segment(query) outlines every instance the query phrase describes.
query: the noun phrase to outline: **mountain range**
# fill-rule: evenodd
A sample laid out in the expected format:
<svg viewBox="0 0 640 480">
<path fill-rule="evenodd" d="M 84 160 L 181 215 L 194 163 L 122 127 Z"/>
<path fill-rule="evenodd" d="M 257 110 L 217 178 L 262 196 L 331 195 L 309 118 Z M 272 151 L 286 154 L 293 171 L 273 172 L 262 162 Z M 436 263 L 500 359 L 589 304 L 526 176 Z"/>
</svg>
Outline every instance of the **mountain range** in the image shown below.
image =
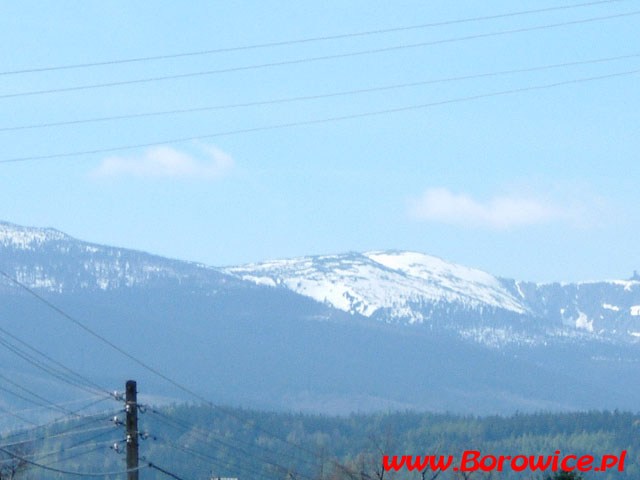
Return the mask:
<svg viewBox="0 0 640 480">
<path fill-rule="evenodd" d="M 414 252 L 383 251 L 297 258 L 223 269 L 228 273 L 257 284 L 285 288 L 354 315 L 360 315 L 388 323 L 423 325 L 431 329 L 445 329 L 488 346 L 498 346 L 505 343 L 541 343 L 573 337 L 636 343 L 640 338 L 640 283 L 638 279 L 562 284 L 539 284 L 495 277 L 489 273 L 448 262 L 436 257 Z"/>
<path fill-rule="evenodd" d="M 517 410 L 567 410 L 601 408 L 637 409 L 640 389 L 635 380 L 640 370 L 640 278 L 572 283 L 540 283 L 507 279 L 418 252 L 382 251 L 314 256 L 227 267 L 215 267 L 80 241 L 54 229 L 26 227 L 0 222 L 0 269 L 114 343 L 216 402 L 269 408 L 342 413 L 383 409 L 443 410 L 470 413 L 508 413 Z M 84 332 L 5 278 L 0 279 L 0 326 L 67 365 L 72 365 L 101 383 L 115 389 L 129 377 L 138 378 L 142 390 L 158 401 L 193 400 Z M 0 351 L 0 358 L 7 370 L 57 400 L 68 399 L 70 392 L 5 348 Z M 0 400 L 8 407 L 17 403 L 10 395 L 1 395 Z"/>
</svg>

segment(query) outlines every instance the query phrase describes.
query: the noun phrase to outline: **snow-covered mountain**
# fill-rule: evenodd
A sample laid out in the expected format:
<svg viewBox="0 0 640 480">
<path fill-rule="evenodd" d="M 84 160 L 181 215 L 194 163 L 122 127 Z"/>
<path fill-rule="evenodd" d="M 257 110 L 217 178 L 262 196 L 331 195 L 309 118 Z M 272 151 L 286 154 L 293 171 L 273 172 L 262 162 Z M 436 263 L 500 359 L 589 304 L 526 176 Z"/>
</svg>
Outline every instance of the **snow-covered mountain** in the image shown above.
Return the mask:
<svg viewBox="0 0 640 480">
<path fill-rule="evenodd" d="M 240 283 L 215 269 L 195 263 L 168 259 L 143 252 L 83 242 L 52 228 L 41 228 L 25 227 L 5 222 L 0 222 L 0 265 L 22 283 L 33 288 L 39 288 L 60 293 L 89 289 L 110 290 L 118 288 L 187 281 L 192 283 L 210 287 L 219 282 Z"/>
<path fill-rule="evenodd" d="M 522 299 L 515 296 L 495 277 L 485 272 L 448 262 L 436 257 L 413 252 L 369 252 L 361 254 L 354 253 L 281 260 L 224 269 L 229 273 L 244 279 L 264 285 L 276 286 L 280 285 L 349 313 L 356 313 L 369 317 L 374 316 L 420 323 L 426 319 L 422 306 L 434 304 L 454 304 L 470 310 L 501 309 L 519 314 L 526 314 L 528 310 Z"/>
<path fill-rule="evenodd" d="M 550 341 L 571 341 L 588 339 L 610 342 L 640 342 L 640 279 L 591 282 L 542 284 L 496 277 L 486 272 L 449 262 L 426 254 L 402 251 L 381 251 L 305 257 L 223 268 L 163 258 L 142 252 L 93 244 L 77 240 L 55 229 L 26 227 L 0 222 L 0 262 L 2 267 L 28 286 L 59 293 L 86 290 L 103 290 L 160 285 L 183 285 L 195 290 L 216 291 L 253 285 L 292 292 L 353 316 L 368 318 L 388 324 L 452 332 L 460 337 L 493 347 L 509 344 L 543 344 Z"/>
<path fill-rule="evenodd" d="M 356 410 L 403 408 L 493 413 L 537 409 L 636 408 L 640 390 L 635 381 L 640 373 L 640 279 L 562 284 L 543 284 L 505 279 L 421 253 L 389 251 L 319 256 L 221 268 L 165 258 L 138 251 L 86 243 L 53 229 L 30 228 L 0 222 L 0 268 L 116 344 L 174 378 L 184 378 L 197 390 L 219 401 L 244 405 L 345 413 Z M 153 375 L 131 367 L 131 363 L 0 275 L 0 326 L 15 337 L 0 333 L 0 362 L 14 377 L 28 380 L 56 401 L 70 400 L 67 385 L 61 386 L 17 353 L 20 339 L 113 389 L 120 387 L 124 378 L 137 378 L 147 391 L 172 398 L 185 399 Z M 0 406 L 17 409 L 15 396 L 0 394 Z"/>
<path fill-rule="evenodd" d="M 482 271 L 448 262 L 436 257 L 414 252 L 386 251 L 296 258 L 228 268 L 224 271 L 245 280 L 268 286 L 286 288 L 346 312 L 374 318 L 388 323 L 419 324 L 456 331 L 459 335 L 493 346 L 509 343 L 543 343 L 550 339 L 593 338 L 634 342 L 640 340 L 640 280 L 590 282 L 571 284 L 539 284 L 499 278 Z"/>
<path fill-rule="evenodd" d="M 579 332 L 588 337 L 612 341 L 623 341 L 635 343 L 640 339 L 640 282 L 634 277 L 630 280 L 611 280 L 569 283 L 555 283 L 539 284 L 528 282 L 515 282 L 511 280 L 503 280 L 513 293 L 517 293 L 528 306 L 536 318 L 544 319 L 548 325 L 547 334 L 555 336 L 571 336 Z"/>
</svg>

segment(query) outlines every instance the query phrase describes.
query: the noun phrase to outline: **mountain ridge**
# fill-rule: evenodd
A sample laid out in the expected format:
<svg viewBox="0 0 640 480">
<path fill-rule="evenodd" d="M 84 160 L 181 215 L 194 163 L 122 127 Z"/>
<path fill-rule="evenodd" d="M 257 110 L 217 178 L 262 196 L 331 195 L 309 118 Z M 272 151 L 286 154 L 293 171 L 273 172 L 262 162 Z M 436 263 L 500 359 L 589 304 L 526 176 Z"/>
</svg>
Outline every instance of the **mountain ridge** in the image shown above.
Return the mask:
<svg viewBox="0 0 640 480">
<path fill-rule="evenodd" d="M 309 256 L 247 264 L 242 266 L 218 267 L 180 260 L 169 259 L 141 251 L 84 242 L 53 228 L 27 227 L 0 221 L 0 247 L 4 253 L 3 267 L 8 267 L 18 280 L 30 287 L 60 292 L 67 290 L 127 288 L 152 284 L 190 283 L 195 288 L 220 289 L 249 283 L 260 287 L 283 288 L 344 312 L 398 325 L 424 325 L 428 328 L 454 331 L 461 337 L 495 347 L 510 343 L 543 343 L 550 340 L 589 338 L 605 341 L 622 341 L 634 343 L 640 341 L 640 280 L 610 280 L 567 283 L 537 283 L 498 277 L 481 270 L 464 266 L 425 253 L 392 250 Z"/>
<path fill-rule="evenodd" d="M 549 285 L 505 279 L 427 255 L 397 250 L 308 257 L 234 267 L 212 267 L 130 250 L 82 242 L 54 229 L 32 229 L 0 223 L 0 268 L 66 312 L 174 378 L 187 374 L 186 381 L 193 389 L 232 404 L 342 413 L 363 410 L 406 408 L 493 413 L 538 409 L 631 408 L 640 392 L 634 383 L 640 368 L 637 338 L 627 332 L 640 332 L 640 294 L 635 282 Z M 185 398 L 91 339 L 5 279 L 0 279 L 0 323 L 63 363 L 74 366 L 117 389 L 124 373 L 158 397 Z M 27 379 L 29 366 L 17 363 L 11 352 L 0 348 L 0 361 L 11 367 L 12 374 Z M 51 399 L 68 400 L 66 390 L 47 386 Z"/>
<path fill-rule="evenodd" d="M 285 287 L 347 312 L 377 318 L 383 321 L 409 324 L 426 323 L 432 326 L 451 316 L 464 317 L 476 312 L 476 321 L 467 322 L 459 332 L 462 336 L 490 344 L 509 342 L 508 336 L 527 342 L 542 342 L 551 337 L 556 339 L 585 336 L 636 342 L 640 334 L 640 282 L 633 280 L 612 280 L 570 283 L 536 283 L 496 277 L 486 272 L 452 263 L 426 254 L 396 250 L 390 251 L 302 257 L 227 268 L 223 270 L 245 280 L 274 287 Z M 382 260 L 379 272 L 372 274 L 358 264 L 357 259 Z M 381 286 L 391 297 L 380 299 L 376 289 Z M 593 296 L 602 298 L 598 305 L 589 299 Z M 406 286 L 406 278 L 417 280 Z M 513 332 L 514 325 L 523 327 Z M 491 322 L 497 320 L 498 324 L 492 327 Z M 491 317 L 487 323 L 482 317 Z M 436 292 L 429 290 L 434 284 Z"/>
</svg>

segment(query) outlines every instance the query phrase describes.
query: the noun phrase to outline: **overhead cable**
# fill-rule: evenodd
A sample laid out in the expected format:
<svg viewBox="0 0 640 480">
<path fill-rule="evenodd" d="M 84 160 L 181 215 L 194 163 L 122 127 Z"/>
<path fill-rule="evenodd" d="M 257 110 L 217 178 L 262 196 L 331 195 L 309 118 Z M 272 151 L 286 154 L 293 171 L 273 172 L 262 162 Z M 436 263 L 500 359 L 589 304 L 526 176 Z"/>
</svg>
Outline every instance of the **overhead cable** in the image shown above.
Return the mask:
<svg viewBox="0 0 640 480">
<path fill-rule="evenodd" d="M 618 3 L 625 0 L 602 0 L 596 1 L 519 11 L 492 15 L 450 20 L 389 28 L 346 33 L 286 40 L 241 46 L 219 48 L 186 52 L 119 59 L 52 66 L 26 68 L 18 70 L 0 72 L 1 76 L 19 74 L 85 68 L 130 63 L 134 63 L 213 54 L 291 45 L 315 42 L 350 38 L 382 34 L 430 28 L 479 21 L 484 21 L 517 16 L 594 6 L 605 4 Z"/>
<path fill-rule="evenodd" d="M 167 476 L 168 476 L 177 480 L 184 480 L 183 478 L 167 470 L 160 467 L 153 463 L 149 462 L 147 464 L 148 467 L 156 470 L 162 473 Z"/>
<path fill-rule="evenodd" d="M 6 340 L 0 338 L 0 345 L 4 346 L 24 359 L 28 362 L 45 371 L 55 377 L 73 386 L 80 388 L 93 394 L 97 392 L 103 393 L 111 397 L 113 396 L 111 392 L 97 384 L 87 377 L 73 370 L 50 356 L 41 350 L 31 345 L 0 326 L 0 333 L 2 333 L 53 364 L 67 373 L 60 372 L 46 365 L 12 344 Z M 85 384 L 90 387 L 88 389 Z"/>
<path fill-rule="evenodd" d="M 116 475 L 121 475 L 140 470 L 148 467 L 148 465 L 143 465 L 136 468 L 111 472 L 83 472 L 69 471 L 55 468 L 35 462 L 14 453 L 4 448 L 0 447 L 0 451 L 16 459 L 35 467 L 46 470 L 66 475 L 90 477 L 106 477 Z"/>
<path fill-rule="evenodd" d="M 186 108 L 127 114 L 62 121 L 3 127 L 0 127 L 0 132 L 45 128 L 130 119 L 211 111 L 271 105 L 354 95 L 443 83 L 513 74 L 524 73 L 591 64 L 601 63 L 636 58 L 640 57 L 640 52 L 626 55 L 614 56 L 529 67 L 448 77 L 395 84 L 386 85 L 327 93 L 253 101 Z"/>
<path fill-rule="evenodd" d="M 150 372 L 166 381 L 182 391 L 212 407 L 221 411 L 229 415 L 244 421 L 241 417 L 228 409 L 214 404 L 203 396 L 199 394 L 159 371 L 136 357 L 127 352 L 113 343 L 58 307 L 18 280 L 14 278 L 4 271 L 0 270 L 0 274 L 41 302 L 67 320 L 73 323 L 87 333 L 93 336 L 124 356 L 141 366 Z M 256 425 L 254 428 L 282 442 L 290 445 L 300 450 L 308 452 L 316 456 L 316 453 L 300 445 L 299 445 Z"/>
<path fill-rule="evenodd" d="M 612 15 L 592 17 L 582 19 L 515 29 L 505 30 L 423 42 L 349 52 L 345 53 L 272 62 L 219 69 L 178 74 L 149 77 L 129 80 L 109 82 L 22 92 L 11 93 L 0 95 L 0 99 L 60 93 L 147 83 L 219 74 L 276 67 L 314 62 L 331 60 L 398 51 L 403 50 L 470 40 L 543 30 L 561 27 L 615 19 L 639 15 L 640 10 L 636 10 Z"/>
<path fill-rule="evenodd" d="M 640 69 L 635 69 L 602 75 L 572 79 L 563 81 L 505 90 L 432 102 L 338 116 L 262 126 L 168 139 L 164 140 L 69 152 L 0 159 L 0 164 L 15 163 L 30 161 L 74 157 L 97 154 L 110 153 L 149 147 L 181 143 L 191 141 L 228 136 L 296 127 L 323 124 L 355 119 L 380 116 L 389 114 L 420 110 L 428 108 L 526 92 L 555 88 L 563 86 L 638 74 Z M 155 374 L 176 386 L 175 381 L 165 377 L 162 373 L 156 371 L 110 342 L 89 329 L 54 306 L 49 306 L 93 335 L 103 340 L 113 348 Z M 47 300 L 43 298 L 23 285 L 17 283 L 45 303 L 50 304 Z M 200 396 L 180 385 L 180 389 L 201 400 Z M 10 278 L 6 273 L 0 271 L 0 275 Z M 18 281 L 12 278 L 13 283 Z"/>
</svg>

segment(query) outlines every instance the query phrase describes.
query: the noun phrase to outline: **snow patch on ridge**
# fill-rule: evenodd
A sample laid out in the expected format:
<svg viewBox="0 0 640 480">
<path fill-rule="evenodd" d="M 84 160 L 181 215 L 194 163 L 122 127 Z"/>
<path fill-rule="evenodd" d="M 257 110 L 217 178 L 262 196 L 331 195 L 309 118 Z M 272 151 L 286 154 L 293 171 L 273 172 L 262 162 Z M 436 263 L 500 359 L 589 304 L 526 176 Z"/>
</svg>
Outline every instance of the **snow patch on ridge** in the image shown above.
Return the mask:
<svg viewBox="0 0 640 480">
<path fill-rule="evenodd" d="M 593 319 L 589 320 L 587 316 L 587 315 L 582 312 L 579 312 L 579 315 L 575 322 L 576 329 L 577 328 L 584 329 L 590 332 L 594 332 L 593 323 Z"/>
<path fill-rule="evenodd" d="M 0 222 L 0 255 L 7 255 L 3 260 L 6 268 L 18 281 L 28 287 L 60 293 L 80 289 L 97 289 L 103 291 L 143 284 L 151 280 L 170 279 L 180 281 L 190 275 L 181 265 L 189 265 L 199 269 L 207 269 L 203 265 L 185 262 L 178 262 L 157 257 L 142 252 L 92 244 L 77 240 L 55 229 L 24 227 L 5 222 Z M 0 279 L 0 284 L 11 284 L 6 279 Z"/>
<path fill-rule="evenodd" d="M 0 245 L 24 250 L 32 250 L 46 242 L 67 239 L 69 237 L 63 233 L 53 229 L 47 228 L 38 228 L 24 227 L 5 222 L 0 222 Z"/>
<path fill-rule="evenodd" d="M 262 285 L 266 286 L 275 287 L 276 285 L 275 281 L 273 279 L 266 277 L 258 277 L 250 275 L 243 275 L 245 276 L 241 276 L 242 280 L 249 281 L 256 283 L 258 285 Z"/>
<path fill-rule="evenodd" d="M 625 291 L 631 291 L 636 287 L 640 286 L 640 281 L 636 280 L 604 280 L 602 281 L 598 281 L 578 282 L 577 285 L 584 285 L 602 283 L 606 283 L 608 284 L 622 286 Z"/>
<path fill-rule="evenodd" d="M 389 320 L 403 319 L 411 323 L 421 322 L 425 319 L 415 305 L 443 303 L 456 303 L 467 309 L 482 308 L 502 309 L 521 314 L 527 313 L 526 307 L 505 288 L 497 278 L 485 272 L 451 263 L 435 257 L 413 252 L 369 252 L 362 254 L 333 255 L 281 260 L 228 268 L 223 271 L 260 284 L 282 285 L 291 290 L 344 311 L 369 317 L 382 310 Z"/>
</svg>

